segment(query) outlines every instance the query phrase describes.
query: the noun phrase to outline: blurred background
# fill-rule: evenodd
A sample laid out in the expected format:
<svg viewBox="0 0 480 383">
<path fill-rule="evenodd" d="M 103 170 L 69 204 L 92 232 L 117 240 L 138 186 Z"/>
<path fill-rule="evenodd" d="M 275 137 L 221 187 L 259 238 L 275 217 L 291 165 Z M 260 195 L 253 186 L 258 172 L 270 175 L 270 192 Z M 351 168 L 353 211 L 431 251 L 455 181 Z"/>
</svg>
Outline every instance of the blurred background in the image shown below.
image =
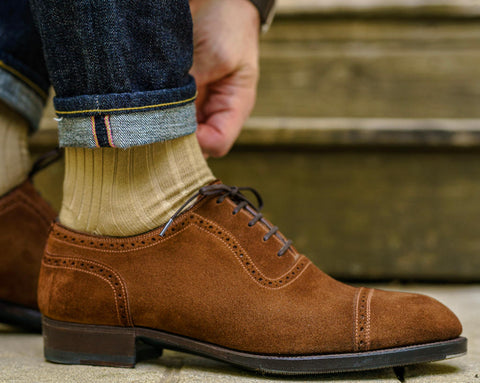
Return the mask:
<svg viewBox="0 0 480 383">
<path fill-rule="evenodd" d="M 261 77 L 255 110 L 232 152 L 224 158 L 208 160 L 217 176 L 226 183 L 257 188 L 266 201 L 264 212 L 296 246 L 326 272 L 345 280 L 391 281 L 480 282 L 480 1 L 466 0 L 279 0 L 277 15 L 269 32 L 261 39 Z M 63 163 L 58 163 L 37 177 L 37 184 L 54 206 L 60 206 Z M 34 154 L 56 146 L 56 129 L 50 104 L 39 133 L 32 138 L 31 144 Z"/>
</svg>

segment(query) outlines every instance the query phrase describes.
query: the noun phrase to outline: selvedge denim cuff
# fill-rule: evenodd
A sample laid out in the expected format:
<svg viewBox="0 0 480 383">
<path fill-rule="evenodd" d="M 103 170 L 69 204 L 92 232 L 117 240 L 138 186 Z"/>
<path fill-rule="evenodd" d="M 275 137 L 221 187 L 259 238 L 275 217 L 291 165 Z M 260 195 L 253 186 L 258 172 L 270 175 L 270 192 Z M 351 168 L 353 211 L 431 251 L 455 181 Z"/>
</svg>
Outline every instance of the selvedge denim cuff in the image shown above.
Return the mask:
<svg viewBox="0 0 480 383">
<path fill-rule="evenodd" d="M 166 141 L 194 133 L 196 129 L 196 115 L 194 103 L 191 102 L 182 106 L 165 109 L 118 114 L 93 115 L 89 117 L 61 117 L 58 122 L 59 132 L 59 142 L 61 147 L 81 147 L 88 148 L 111 147 L 125 148 L 150 144 L 156 142 Z"/>
<path fill-rule="evenodd" d="M 70 98 L 55 98 L 54 102 L 58 118 L 59 136 L 59 142 L 61 147 L 83 147 L 88 148 L 111 147 L 125 148 L 149 144 L 154 142 L 170 140 L 193 133 L 196 129 L 196 113 L 194 103 L 196 92 L 195 82 L 191 81 L 186 87 L 143 92 L 78 96 Z"/>
<path fill-rule="evenodd" d="M 31 132 L 37 131 L 43 113 L 43 109 L 46 101 L 46 94 L 44 98 L 31 88 L 32 86 L 36 86 L 36 84 L 12 68 L 0 61 L 0 99 L 23 116 L 29 123 Z"/>
</svg>

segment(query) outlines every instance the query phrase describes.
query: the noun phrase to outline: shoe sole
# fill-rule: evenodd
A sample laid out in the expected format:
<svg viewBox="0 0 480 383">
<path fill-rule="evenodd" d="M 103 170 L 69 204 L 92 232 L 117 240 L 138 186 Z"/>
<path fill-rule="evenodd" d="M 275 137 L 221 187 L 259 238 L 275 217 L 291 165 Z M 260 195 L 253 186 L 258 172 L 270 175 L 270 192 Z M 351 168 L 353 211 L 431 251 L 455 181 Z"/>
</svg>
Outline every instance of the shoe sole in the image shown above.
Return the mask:
<svg viewBox="0 0 480 383">
<path fill-rule="evenodd" d="M 462 337 L 450 340 L 426 344 L 364 352 L 339 354 L 286 356 L 264 355 L 238 351 L 157 330 L 145 328 L 132 328 L 108 326 L 87 325 L 58 321 L 43 317 L 44 350 L 46 360 L 57 363 L 68 364 L 80 364 L 119 367 L 134 367 L 141 357 L 145 360 L 145 348 L 150 351 L 155 349 L 158 357 L 164 348 L 195 354 L 225 362 L 247 369 L 263 373 L 280 374 L 284 375 L 313 374 L 369 370 L 443 360 L 465 354 L 467 350 L 467 339 Z"/>
<path fill-rule="evenodd" d="M 25 330 L 32 332 L 41 333 L 41 315 L 39 311 L 33 309 L 10 303 L 2 301 L 0 301 L 0 323 L 3 323 L 17 327 L 19 327 Z"/>
</svg>

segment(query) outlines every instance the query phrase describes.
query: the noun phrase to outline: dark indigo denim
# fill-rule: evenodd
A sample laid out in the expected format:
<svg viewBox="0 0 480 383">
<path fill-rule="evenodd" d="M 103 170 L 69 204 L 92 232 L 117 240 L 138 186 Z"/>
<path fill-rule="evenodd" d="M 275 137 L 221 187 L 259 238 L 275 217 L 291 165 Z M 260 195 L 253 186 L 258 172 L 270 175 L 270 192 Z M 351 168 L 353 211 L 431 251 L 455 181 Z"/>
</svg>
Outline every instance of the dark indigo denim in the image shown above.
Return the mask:
<svg viewBox="0 0 480 383">
<path fill-rule="evenodd" d="M 56 92 L 55 106 L 59 116 L 88 116 L 92 114 L 113 114 L 175 107 L 192 101 L 196 91 L 194 80 L 188 73 L 192 63 L 193 50 L 192 37 L 192 24 L 188 0 L 31 0 L 32 12 L 36 21 L 43 41 L 45 58 L 52 83 Z"/>
<path fill-rule="evenodd" d="M 32 127 L 36 127 L 41 116 L 43 107 L 46 100 L 50 84 L 43 56 L 40 38 L 34 25 L 29 6 L 28 0 L 0 0 L 0 98 L 26 117 L 31 123 Z"/>
<path fill-rule="evenodd" d="M 50 84 L 46 67 L 44 61 L 40 39 L 34 25 L 27 0 L 2 0 L 0 3 L 0 59 L 7 65 L 13 68 L 32 81 L 42 90 L 43 94 L 47 94 Z"/>
<path fill-rule="evenodd" d="M 195 82 L 188 72 L 191 66 L 193 53 L 192 24 L 188 0 L 30 0 L 31 13 L 26 0 L 0 0 L 0 98 L 15 108 L 28 119 L 33 127 L 38 126 L 50 81 L 57 92 L 54 102 L 59 117 L 59 137 L 61 146 L 94 147 L 127 147 L 172 139 L 195 132 L 196 126 L 194 102 L 196 92 Z"/>
</svg>

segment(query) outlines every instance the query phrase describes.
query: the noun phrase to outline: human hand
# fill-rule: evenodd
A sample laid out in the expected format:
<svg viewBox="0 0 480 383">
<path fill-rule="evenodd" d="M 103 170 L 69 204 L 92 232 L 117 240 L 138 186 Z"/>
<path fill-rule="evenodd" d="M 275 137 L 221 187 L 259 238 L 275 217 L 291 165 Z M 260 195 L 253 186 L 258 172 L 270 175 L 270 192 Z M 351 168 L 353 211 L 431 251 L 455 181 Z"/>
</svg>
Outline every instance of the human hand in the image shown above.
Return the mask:
<svg viewBox="0 0 480 383">
<path fill-rule="evenodd" d="M 250 114 L 255 102 L 259 68 L 258 63 L 258 39 L 260 27 L 260 18 L 257 10 L 249 0 L 190 0 L 193 23 L 194 54 L 193 65 L 190 72 L 195 78 L 198 90 L 198 96 L 196 101 L 198 126 L 197 138 L 205 156 L 219 157 L 227 154 L 239 134 L 244 123 Z"/>
</svg>

